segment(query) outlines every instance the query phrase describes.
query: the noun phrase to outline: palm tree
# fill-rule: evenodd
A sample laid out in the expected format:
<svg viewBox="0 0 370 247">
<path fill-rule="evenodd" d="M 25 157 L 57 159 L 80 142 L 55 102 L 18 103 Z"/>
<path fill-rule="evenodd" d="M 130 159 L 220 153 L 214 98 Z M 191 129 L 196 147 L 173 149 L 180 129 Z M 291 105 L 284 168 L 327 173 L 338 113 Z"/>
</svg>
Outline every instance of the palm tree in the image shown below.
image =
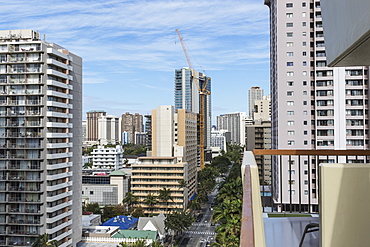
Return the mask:
<svg viewBox="0 0 370 247">
<path fill-rule="evenodd" d="M 149 193 L 144 200 L 144 203 L 149 207 L 149 211 L 152 211 L 152 206 L 156 204 L 158 201 L 155 196 L 150 193 Z"/>
<path fill-rule="evenodd" d="M 137 204 L 139 200 L 138 201 L 138 197 L 137 197 L 131 192 L 127 192 L 125 198 L 122 200 L 122 204 L 123 203 L 127 205 L 127 210 L 131 213 L 132 213 L 132 209 L 133 205 Z"/>
<path fill-rule="evenodd" d="M 156 242 L 151 242 L 153 243 L 149 246 L 152 247 L 163 247 L 163 245 L 158 241 L 154 241 Z"/>
<path fill-rule="evenodd" d="M 38 236 L 32 246 L 33 247 L 57 247 L 58 245 L 57 241 L 55 240 L 49 240 L 48 234 L 46 233 L 43 234 Z"/>
<path fill-rule="evenodd" d="M 182 187 L 184 190 L 189 187 L 188 186 L 187 182 L 183 179 L 178 181 L 179 185 L 179 191 Z"/>
<path fill-rule="evenodd" d="M 148 247 L 148 245 L 147 245 L 145 240 L 138 240 L 130 246 L 135 247 Z"/>
<path fill-rule="evenodd" d="M 169 210 L 168 206 L 168 202 L 170 199 L 173 203 L 174 202 L 173 197 L 171 195 L 171 191 L 165 187 L 162 188 L 164 189 L 159 190 L 159 194 L 158 199 L 162 201 L 166 202 L 166 206 L 167 210 Z"/>
<path fill-rule="evenodd" d="M 196 197 L 188 203 L 188 208 L 189 208 L 194 211 L 196 210 L 200 210 L 201 209 L 201 205 L 198 199 L 198 196 L 194 196 Z"/>
</svg>

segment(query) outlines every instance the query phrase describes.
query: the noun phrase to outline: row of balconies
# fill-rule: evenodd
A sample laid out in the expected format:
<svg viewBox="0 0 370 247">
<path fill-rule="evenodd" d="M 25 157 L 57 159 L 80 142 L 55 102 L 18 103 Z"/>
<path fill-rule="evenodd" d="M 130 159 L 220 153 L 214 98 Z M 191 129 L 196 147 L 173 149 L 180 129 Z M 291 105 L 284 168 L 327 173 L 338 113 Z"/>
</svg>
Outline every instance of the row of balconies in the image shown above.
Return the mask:
<svg viewBox="0 0 370 247">
<path fill-rule="evenodd" d="M 21 117 L 28 116 L 42 116 L 41 111 L 30 110 L 24 111 L 16 111 L 8 109 L 10 110 L 6 111 L 0 111 L 0 117 L 10 117 L 23 116 Z"/>
<path fill-rule="evenodd" d="M 40 105 L 43 103 L 39 100 L 0 100 L 0 105 L 11 106 L 16 105 L 14 106 L 19 106 L 36 105 Z"/>
<path fill-rule="evenodd" d="M 7 133 L 2 133 L 0 134 L 0 138 L 16 138 L 20 137 L 25 138 L 31 137 L 36 138 L 43 138 L 42 134 L 39 132 L 21 132 L 23 133 L 17 132 L 9 132 Z"/>
<path fill-rule="evenodd" d="M 42 181 L 41 177 L 35 177 L 31 176 L 29 177 L 25 175 L 14 175 L 8 174 L 8 176 L 2 175 L 0 176 L 0 180 L 9 181 L 29 181 L 38 182 L 42 182 Z"/>
<path fill-rule="evenodd" d="M 0 149 L 26 149 L 26 148 L 30 149 L 34 148 L 38 149 L 42 147 L 41 146 L 39 143 L 35 143 L 27 144 L 28 143 L 22 144 L 18 144 L 11 143 L 7 144 L 2 144 L 4 145 L 0 146 Z"/>
<path fill-rule="evenodd" d="M 9 90 L 4 90 L 0 92 L 0 95 L 24 95 L 24 94 L 28 95 L 30 94 L 35 95 L 43 93 L 40 91 L 42 90 L 29 89 L 25 89 L 17 90 L 7 89 Z"/>
<path fill-rule="evenodd" d="M 42 170 L 40 165 L 27 165 L 8 164 L 4 165 L 0 165 L 0 170 Z"/>
<path fill-rule="evenodd" d="M 10 77 L 6 78 L 8 79 L 0 79 L 0 84 L 40 84 L 42 83 L 40 79 L 36 78 L 29 78 L 17 79 Z"/>
</svg>

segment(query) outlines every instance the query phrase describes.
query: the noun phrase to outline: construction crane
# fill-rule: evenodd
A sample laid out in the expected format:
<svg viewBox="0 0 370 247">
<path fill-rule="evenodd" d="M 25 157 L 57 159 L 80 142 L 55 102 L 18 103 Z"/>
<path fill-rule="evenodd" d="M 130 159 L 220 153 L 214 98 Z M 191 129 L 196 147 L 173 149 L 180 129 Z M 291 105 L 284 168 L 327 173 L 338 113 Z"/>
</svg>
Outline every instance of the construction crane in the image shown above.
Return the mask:
<svg viewBox="0 0 370 247">
<path fill-rule="evenodd" d="M 198 75 L 193 68 L 192 64 L 187 51 L 186 46 L 180 33 L 178 29 L 175 30 L 177 33 L 184 52 L 193 79 L 197 87 L 199 95 L 199 116 L 198 123 L 200 143 L 199 142 L 200 156 L 200 169 L 203 169 L 205 164 L 205 124 L 206 102 L 206 95 L 210 95 L 210 91 L 208 90 L 207 89 L 208 82 L 210 78 L 205 76 L 205 81 L 203 82 L 201 86 L 199 82 L 199 77 Z"/>
</svg>

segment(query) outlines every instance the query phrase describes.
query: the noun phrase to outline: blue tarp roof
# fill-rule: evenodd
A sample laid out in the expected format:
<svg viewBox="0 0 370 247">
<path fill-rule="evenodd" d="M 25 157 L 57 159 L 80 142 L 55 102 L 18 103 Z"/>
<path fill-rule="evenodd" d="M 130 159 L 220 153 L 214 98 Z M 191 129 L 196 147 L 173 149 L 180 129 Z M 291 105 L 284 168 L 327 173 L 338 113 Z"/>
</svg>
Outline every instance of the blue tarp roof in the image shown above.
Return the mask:
<svg viewBox="0 0 370 247">
<path fill-rule="evenodd" d="M 138 222 L 138 218 L 130 217 L 122 215 L 120 215 L 112 218 L 103 223 L 102 226 L 119 226 L 121 230 L 125 230 L 128 229 L 132 226 Z"/>
</svg>

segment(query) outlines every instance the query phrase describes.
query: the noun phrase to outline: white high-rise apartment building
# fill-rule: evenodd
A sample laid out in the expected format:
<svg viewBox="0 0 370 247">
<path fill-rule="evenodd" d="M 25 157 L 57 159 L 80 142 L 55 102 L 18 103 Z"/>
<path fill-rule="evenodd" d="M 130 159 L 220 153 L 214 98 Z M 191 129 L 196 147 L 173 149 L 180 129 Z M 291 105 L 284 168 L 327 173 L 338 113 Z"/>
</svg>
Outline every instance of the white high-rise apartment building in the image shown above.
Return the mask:
<svg viewBox="0 0 370 247">
<path fill-rule="evenodd" d="M 98 119 L 98 141 L 99 145 L 114 144 L 116 144 L 121 141 L 121 120 L 119 117 L 111 115 L 107 115 L 109 116 L 100 116 Z"/>
<path fill-rule="evenodd" d="M 112 147 L 104 148 L 104 146 L 98 146 L 98 148 L 93 150 L 91 153 L 92 163 L 93 161 L 92 169 L 97 171 L 104 172 L 108 172 L 116 170 L 122 168 L 123 160 L 123 151 L 122 146 L 118 145 L 115 146 L 117 147 Z"/>
<path fill-rule="evenodd" d="M 272 149 L 368 149 L 368 67 L 348 67 L 328 68 L 326 60 L 324 33 L 321 14 L 320 1 L 265 0 L 265 4 L 270 7 L 271 35 L 271 83 L 272 117 Z M 278 192 L 279 198 L 274 198 L 280 201 L 282 196 L 283 203 L 288 203 L 291 193 L 293 197 L 293 204 L 298 204 L 298 195 L 305 195 L 302 199 L 303 204 L 307 203 L 309 196 L 312 204 L 317 204 L 317 184 L 316 167 L 318 163 L 327 162 L 334 162 L 334 157 L 328 157 L 324 160 L 301 158 L 304 166 L 300 173 L 296 170 L 297 160 L 292 161 L 293 169 L 289 170 L 288 160 L 283 160 L 283 170 L 275 169 L 276 179 L 282 174 L 282 182 L 283 191 Z M 366 162 L 360 157 L 348 157 L 348 162 Z M 299 186 L 298 179 L 300 175 L 304 182 L 299 193 Z M 308 173 L 313 179 L 308 181 Z M 293 185 L 290 191 L 288 184 Z M 289 182 L 289 174 L 293 175 Z"/>
<path fill-rule="evenodd" d="M 264 90 L 259 87 L 253 87 L 248 91 L 249 105 L 249 117 L 252 118 L 253 118 L 255 110 L 255 101 L 258 100 L 263 100 Z"/>
<path fill-rule="evenodd" d="M 245 125 L 246 113 L 244 112 L 238 112 L 236 113 L 230 113 L 217 116 L 217 129 L 220 130 L 226 130 L 231 133 L 231 137 L 230 139 L 231 143 L 239 145 L 245 145 Z"/>
<path fill-rule="evenodd" d="M 40 34 L 32 30 L 9 30 L 0 32 L 0 187 L 0 246 L 30 246 L 40 234 L 46 233 L 50 239 L 58 241 L 58 246 L 75 246 L 80 241 L 82 228 L 81 217 L 81 199 L 82 115 L 82 59 L 60 46 L 40 39 Z"/>
</svg>

